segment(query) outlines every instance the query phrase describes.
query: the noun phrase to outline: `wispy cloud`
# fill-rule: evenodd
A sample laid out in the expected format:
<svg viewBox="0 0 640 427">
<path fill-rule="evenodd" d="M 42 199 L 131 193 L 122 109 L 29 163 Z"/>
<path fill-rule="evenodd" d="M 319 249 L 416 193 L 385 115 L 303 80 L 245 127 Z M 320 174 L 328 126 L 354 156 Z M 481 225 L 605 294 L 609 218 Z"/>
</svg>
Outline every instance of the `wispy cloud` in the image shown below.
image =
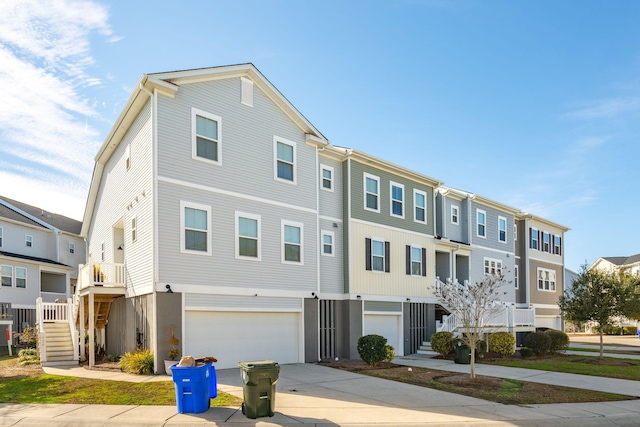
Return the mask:
<svg viewBox="0 0 640 427">
<path fill-rule="evenodd" d="M 601 119 L 606 119 L 615 118 L 627 113 L 640 110 L 640 98 L 634 97 L 628 98 L 616 98 L 603 100 L 592 103 L 589 105 L 579 107 L 574 110 L 564 114 L 565 118 L 580 120 Z"/>
<path fill-rule="evenodd" d="M 56 185 L 65 190 L 54 192 L 67 194 L 62 200 L 71 198 L 84 200 L 93 165 L 92 159 L 99 145 L 97 130 L 87 125 L 87 118 L 99 119 L 99 114 L 82 90 L 102 84 L 102 79 L 89 73 L 94 60 L 91 54 L 90 37 L 96 32 L 109 41 L 117 41 L 108 24 L 107 9 L 94 1 L 60 0 L 56 1 L 36 0 L 1 0 L 0 5 L 0 84 L 3 88 L 3 100 L 0 104 L 0 151 L 4 158 L 13 158 L 12 165 L 3 165 L 2 182 L 12 182 L 11 186 L 2 186 L 3 195 L 30 203 L 42 205 L 43 189 L 52 192 Z M 19 178 L 25 174 L 23 168 L 32 170 L 31 179 Z M 42 206 L 63 213 L 54 206 Z M 23 185 L 31 188 L 24 192 Z"/>
</svg>

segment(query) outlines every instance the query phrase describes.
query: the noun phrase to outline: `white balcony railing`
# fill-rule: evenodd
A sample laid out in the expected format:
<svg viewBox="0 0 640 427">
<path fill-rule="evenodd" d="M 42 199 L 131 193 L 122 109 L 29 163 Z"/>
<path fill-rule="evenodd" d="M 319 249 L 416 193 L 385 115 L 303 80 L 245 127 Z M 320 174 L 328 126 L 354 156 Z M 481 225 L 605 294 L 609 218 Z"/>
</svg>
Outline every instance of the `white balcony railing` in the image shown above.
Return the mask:
<svg viewBox="0 0 640 427">
<path fill-rule="evenodd" d="M 94 286 L 115 287 L 124 287 L 126 282 L 125 265 L 117 263 L 89 263 L 80 267 L 79 280 L 78 289 L 83 289 Z"/>
<path fill-rule="evenodd" d="M 535 322 L 535 308 L 520 309 L 516 308 L 514 311 L 514 326 L 534 326 Z"/>
</svg>

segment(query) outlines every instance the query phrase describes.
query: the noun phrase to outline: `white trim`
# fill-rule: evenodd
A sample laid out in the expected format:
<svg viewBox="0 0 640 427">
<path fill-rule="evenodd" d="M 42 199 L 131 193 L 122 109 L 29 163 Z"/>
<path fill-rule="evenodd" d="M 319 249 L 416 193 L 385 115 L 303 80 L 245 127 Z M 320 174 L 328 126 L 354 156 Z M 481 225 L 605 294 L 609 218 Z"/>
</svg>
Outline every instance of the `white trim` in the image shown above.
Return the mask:
<svg viewBox="0 0 640 427">
<path fill-rule="evenodd" d="M 413 216 L 414 222 L 422 224 L 427 224 L 428 220 L 427 209 L 428 204 L 427 197 L 427 192 L 414 188 L 413 195 Z M 425 205 L 424 207 L 418 207 L 416 201 L 416 195 L 419 194 L 423 196 Z M 418 208 L 424 209 L 424 221 L 417 219 L 416 212 Z M 435 203 L 433 205 L 435 208 Z"/>
<path fill-rule="evenodd" d="M 261 216 L 259 215 L 236 211 L 235 212 L 235 258 L 239 259 L 255 261 L 261 261 Z M 239 221 L 240 217 L 257 221 L 257 256 L 255 257 L 240 255 L 239 252 Z"/>
<path fill-rule="evenodd" d="M 411 277 L 420 278 L 426 278 L 422 274 L 423 271 L 426 271 L 426 265 L 423 265 L 422 258 L 422 249 L 427 249 L 421 246 L 413 244 L 410 245 L 410 260 L 409 258 L 410 266 L 410 275 Z M 418 274 L 414 274 L 413 271 L 413 262 L 414 262 L 412 257 L 413 253 L 413 249 L 418 249 L 420 253 L 419 259 L 420 269 L 420 273 Z"/>
<path fill-rule="evenodd" d="M 70 254 L 75 254 L 75 242 L 68 242 L 68 247 L 69 245 L 68 252 Z M 73 245 L 73 249 L 72 247 Z"/>
<path fill-rule="evenodd" d="M 486 211 L 476 208 L 476 236 L 482 238 L 486 239 L 487 231 L 487 218 Z M 480 225 L 479 218 L 479 214 L 482 213 L 484 217 L 484 223 Z M 479 226 L 483 224 L 484 230 L 484 234 L 482 235 L 479 234 Z"/>
<path fill-rule="evenodd" d="M 25 247 L 30 247 L 32 248 L 34 243 L 33 240 L 33 236 L 31 235 L 25 234 Z"/>
<path fill-rule="evenodd" d="M 537 228 L 533 227 L 530 227 L 530 233 L 529 240 L 527 246 L 528 248 L 532 250 L 536 250 L 542 252 L 540 248 L 541 246 L 540 232 Z M 537 232 L 536 233 L 536 237 L 535 239 L 536 243 L 536 247 L 534 249 L 533 244 L 533 231 Z"/>
<path fill-rule="evenodd" d="M 363 171 L 363 192 L 364 198 L 363 196 L 364 205 L 363 203 L 364 210 L 373 212 L 380 213 L 381 197 L 380 177 L 373 175 Z M 367 178 L 376 181 L 377 185 L 377 192 L 376 196 L 377 198 L 376 209 L 371 208 L 367 207 Z M 371 193 L 372 195 L 375 193 Z"/>
<path fill-rule="evenodd" d="M 365 225 L 369 225 L 377 227 L 388 230 L 399 231 L 403 233 L 422 237 L 427 238 L 434 238 L 434 236 L 430 234 L 422 233 L 405 229 L 390 226 L 374 222 L 361 220 L 355 218 L 351 218 L 351 222 Z"/>
<path fill-rule="evenodd" d="M 297 185 L 297 153 L 296 142 L 285 139 L 274 135 L 273 138 L 273 158 L 274 176 L 274 180 L 285 183 L 293 185 Z M 277 144 L 280 143 L 292 147 L 292 155 L 293 159 L 292 164 L 292 169 L 293 179 L 289 180 L 278 176 L 278 165 Z M 280 160 L 285 163 L 289 163 L 286 160 Z"/>
<path fill-rule="evenodd" d="M 544 292 L 557 293 L 557 271 L 555 270 L 539 267 L 537 267 L 536 272 L 536 287 L 537 291 Z M 543 288 L 540 287 L 540 273 L 542 272 L 549 273 L 549 289 L 544 289 L 544 282 L 546 282 L 543 277 Z M 553 289 L 551 289 L 551 285 L 553 282 Z M 553 275 L 553 280 L 550 279 Z"/>
<path fill-rule="evenodd" d="M 318 218 L 324 220 L 325 220 L 342 223 L 344 221 L 340 218 L 332 217 L 324 215 L 319 215 Z"/>
<path fill-rule="evenodd" d="M 390 208 L 390 216 L 403 219 L 405 218 L 405 208 L 406 200 L 405 189 L 404 185 L 390 180 L 389 184 L 389 188 L 390 194 L 389 192 Z M 393 197 L 393 187 L 397 187 L 401 189 L 402 193 L 402 200 L 395 200 Z M 393 205 L 394 201 L 401 203 L 401 213 L 400 215 L 393 213 Z"/>
<path fill-rule="evenodd" d="M 362 314 L 369 315 L 391 316 L 399 317 L 397 316 L 402 316 L 403 312 L 401 311 L 369 311 L 367 310 L 362 312 L 364 313 Z M 391 302 L 396 302 L 394 301 L 388 301 Z M 367 300 L 370 301 L 372 300 Z"/>
<path fill-rule="evenodd" d="M 322 256 L 331 257 L 335 257 L 335 234 L 333 231 L 325 230 L 321 230 L 320 248 L 320 252 Z M 324 236 L 326 235 L 331 237 L 331 253 L 329 254 L 325 253 L 324 250 Z"/>
<path fill-rule="evenodd" d="M 450 223 L 454 225 L 459 225 L 460 223 L 460 207 L 457 205 L 452 205 L 454 204 L 450 205 Z M 456 221 L 454 221 L 454 209 L 456 210 L 455 217 Z"/>
<path fill-rule="evenodd" d="M 386 264 L 385 266 L 386 258 L 386 246 L 384 238 L 376 237 L 371 236 L 371 246 L 370 250 L 371 260 L 370 259 L 371 265 L 371 272 L 378 273 L 386 273 Z M 378 270 L 374 268 L 374 252 L 373 250 L 374 242 L 381 242 L 383 250 L 382 255 L 382 270 Z M 380 254 L 375 256 L 380 257 Z"/>
<path fill-rule="evenodd" d="M 498 242 L 506 244 L 508 239 L 508 233 L 507 231 L 508 227 L 508 223 L 507 218 L 502 216 L 498 216 Z M 500 227 L 500 221 L 504 219 L 505 226 L 504 233 L 505 239 L 503 240 L 500 239 L 500 232 L 502 231 Z"/>
<path fill-rule="evenodd" d="M 133 243 L 137 241 L 137 234 L 138 236 L 137 229 L 137 216 L 135 215 L 130 218 L 130 224 L 131 242 Z"/>
<path fill-rule="evenodd" d="M 492 268 L 491 263 L 495 263 L 495 267 L 496 274 L 501 274 L 503 270 L 503 262 L 501 259 L 497 259 L 488 257 L 483 257 L 483 271 L 485 275 L 487 274 L 495 274 L 493 273 L 491 272 Z M 486 263 L 489 262 L 489 272 L 487 272 L 487 268 Z"/>
<path fill-rule="evenodd" d="M 542 262 L 548 264 L 556 265 L 564 267 L 563 266 L 565 265 L 561 262 L 554 262 L 547 259 L 545 259 L 534 257 L 529 257 L 529 260 L 533 260 Z"/>
<path fill-rule="evenodd" d="M 275 206 L 287 208 L 309 213 L 317 214 L 317 210 L 289 204 L 267 199 L 229 191 L 202 185 L 166 177 L 158 177 L 158 181 L 200 190 L 218 194 L 225 195 L 255 202 L 269 204 Z"/>
<path fill-rule="evenodd" d="M 191 107 L 191 129 L 192 151 L 192 158 L 195 160 L 202 161 L 211 164 L 218 165 L 222 165 L 222 121 L 221 117 L 194 107 Z M 217 139 L 205 138 L 216 143 L 217 145 L 217 160 L 212 160 L 207 158 L 201 157 L 197 155 L 197 144 L 196 121 L 196 116 L 200 116 L 207 119 L 217 122 Z"/>
<path fill-rule="evenodd" d="M 533 303 L 530 305 L 534 308 L 538 308 L 555 309 L 559 309 L 559 306 L 556 304 L 547 304 Z M 557 315 L 539 315 L 542 316 L 559 316 Z"/>
<path fill-rule="evenodd" d="M 14 288 L 15 286 L 15 282 L 14 277 L 15 273 L 15 269 L 13 265 L 2 264 L 1 266 L 0 264 L 0 289 L 3 288 Z M 11 281 L 11 285 L 9 286 L 3 285 L 2 286 L 1 281 L 3 277 L 10 277 Z M 2 269 L 4 268 L 10 268 L 11 272 L 10 276 L 6 275 L 6 276 L 2 274 Z"/>
<path fill-rule="evenodd" d="M 0 248 L 4 247 L 3 246 L 3 227 L 0 226 Z"/>
<path fill-rule="evenodd" d="M 125 167 L 126 171 L 130 170 L 131 166 L 131 145 L 129 142 L 125 148 Z"/>
<path fill-rule="evenodd" d="M 304 265 L 304 225 L 303 223 L 281 219 L 281 264 Z M 288 242 L 285 242 L 285 226 L 296 227 L 300 229 L 300 240 L 299 244 L 300 248 L 300 262 L 285 260 L 285 244 Z"/>
<path fill-rule="evenodd" d="M 518 290 L 519 288 L 520 275 L 519 274 L 519 267 L 516 263 L 514 266 L 514 274 L 515 290 Z"/>
<path fill-rule="evenodd" d="M 241 76 L 240 78 L 241 82 L 241 86 L 240 90 L 241 94 L 241 104 L 249 107 L 253 107 L 254 93 L 254 83 L 251 79 Z"/>
<path fill-rule="evenodd" d="M 514 241 L 517 241 L 518 239 L 518 233 L 517 229 L 518 230 L 517 224 L 514 220 L 514 231 L 513 229 L 514 235 Z"/>
<path fill-rule="evenodd" d="M 211 215 L 211 206 L 199 204 L 180 200 L 180 252 L 188 254 L 211 256 L 212 252 L 212 233 L 211 224 L 212 220 Z M 195 209 L 205 211 L 207 214 L 207 229 L 206 231 L 207 235 L 206 239 L 207 243 L 207 251 L 201 251 L 186 249 L 185 246 L 185 221 L 184 214 L 185 208 Z"/>
<path fill-rule="evenodd" d="M 321 189 L 328 192 L 334 192 L 334 168 L 330 166 L 322 164 L 320 164 L 320 189 Z M 330 184 L 330 188 L 328 188 L 324 187 L 324 173 L 323 175 L 324 170 L 330 171 L 331 177 L 329 180 Z"/>
</svg>

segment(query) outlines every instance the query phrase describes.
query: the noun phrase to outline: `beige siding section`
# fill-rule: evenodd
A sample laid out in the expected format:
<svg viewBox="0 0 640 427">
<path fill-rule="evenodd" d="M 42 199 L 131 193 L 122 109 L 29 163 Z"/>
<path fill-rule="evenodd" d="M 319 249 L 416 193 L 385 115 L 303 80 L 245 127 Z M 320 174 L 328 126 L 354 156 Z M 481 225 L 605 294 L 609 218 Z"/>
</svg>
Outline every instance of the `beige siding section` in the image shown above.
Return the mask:
<svg viewBox="0 0 640 427">
<path fill-rule="evenodd" d="M 558 298 L 562 295 L 564 287 L 563 284 L 563 270 L 562 266 L 531 260 L 530 265 L 529 277 L 530 289 L 530 302 L 534 304 L 558 304 Z M 556 291 L 554 292 L 538 290 L 537 275 L 538 268 L 543 268 L 556 271 Z"/>
<path fill-rule="evenodd" d="M 88 235 L 89 254 L 96 263 L 101 260 L 101 243 L 105 242 L 105 262 L 121 262 L 123 256 L 127 270 L 127 284 L 128 296 L 149 293 L 153 288 L 153 222 L 152 137 L 151 106 L 148 102 L 130 128 L 114 153 L 105 166 Z M 124 225 L 124 251 L 116 251 L 122 236 L 114 236 L 114 227 L 120 224 Z M 131 236 L 131 218 L 135 216 L 137 220 L 137 240 L 133 242 Z M 127 170 L 125 164 L 126 148 L 131 145 L 131 168 Z"/>
<path fill-rule="evenodd" d="M 351 222 L 351 246 L 352 276 L 353 280 L 351 292 L 368 295 L 382 295 L 408 297 L 433 297 L 435 250 L 433 238 L 405 232 L 394 229 L 380 227 L 373 225 L 356 222 Z M 373 237 L 383 239 L 390 242 L 390 273 L 366 271 L 365 248 L 365 239 Z M 406 245 L 414 245 L 426 248 L 427 256 L 426 276 L 417 277 L 406 274 L 406 258 L 405 249 Z"/>
</svg>

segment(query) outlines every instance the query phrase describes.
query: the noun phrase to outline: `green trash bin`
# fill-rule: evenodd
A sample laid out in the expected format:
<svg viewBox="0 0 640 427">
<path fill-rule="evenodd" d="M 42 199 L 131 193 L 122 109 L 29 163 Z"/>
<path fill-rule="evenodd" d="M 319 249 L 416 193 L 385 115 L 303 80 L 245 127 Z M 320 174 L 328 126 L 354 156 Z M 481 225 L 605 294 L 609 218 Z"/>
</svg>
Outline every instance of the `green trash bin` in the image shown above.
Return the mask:
<svg viewBox="0 0 640 427">
<path fill-rule="evenodd" d="M 246 362 L 239 362 L 240 372 L 243 383 L 243 396 L 242 413 L 248 418 L 255 419 L 261 417 L 271 417 L 274 415 L 275 403 L 275 385 L 278 379 L 280 368 L 277 362 L 269 360 Z"/>
<path fill-rule="evenodd" d="M 456 356 L 453 362 L 460 364 L 471 364 L 471 354 L 470 347 L 465 344 L 458 341 L 456 349 Z"/>
</svg>

